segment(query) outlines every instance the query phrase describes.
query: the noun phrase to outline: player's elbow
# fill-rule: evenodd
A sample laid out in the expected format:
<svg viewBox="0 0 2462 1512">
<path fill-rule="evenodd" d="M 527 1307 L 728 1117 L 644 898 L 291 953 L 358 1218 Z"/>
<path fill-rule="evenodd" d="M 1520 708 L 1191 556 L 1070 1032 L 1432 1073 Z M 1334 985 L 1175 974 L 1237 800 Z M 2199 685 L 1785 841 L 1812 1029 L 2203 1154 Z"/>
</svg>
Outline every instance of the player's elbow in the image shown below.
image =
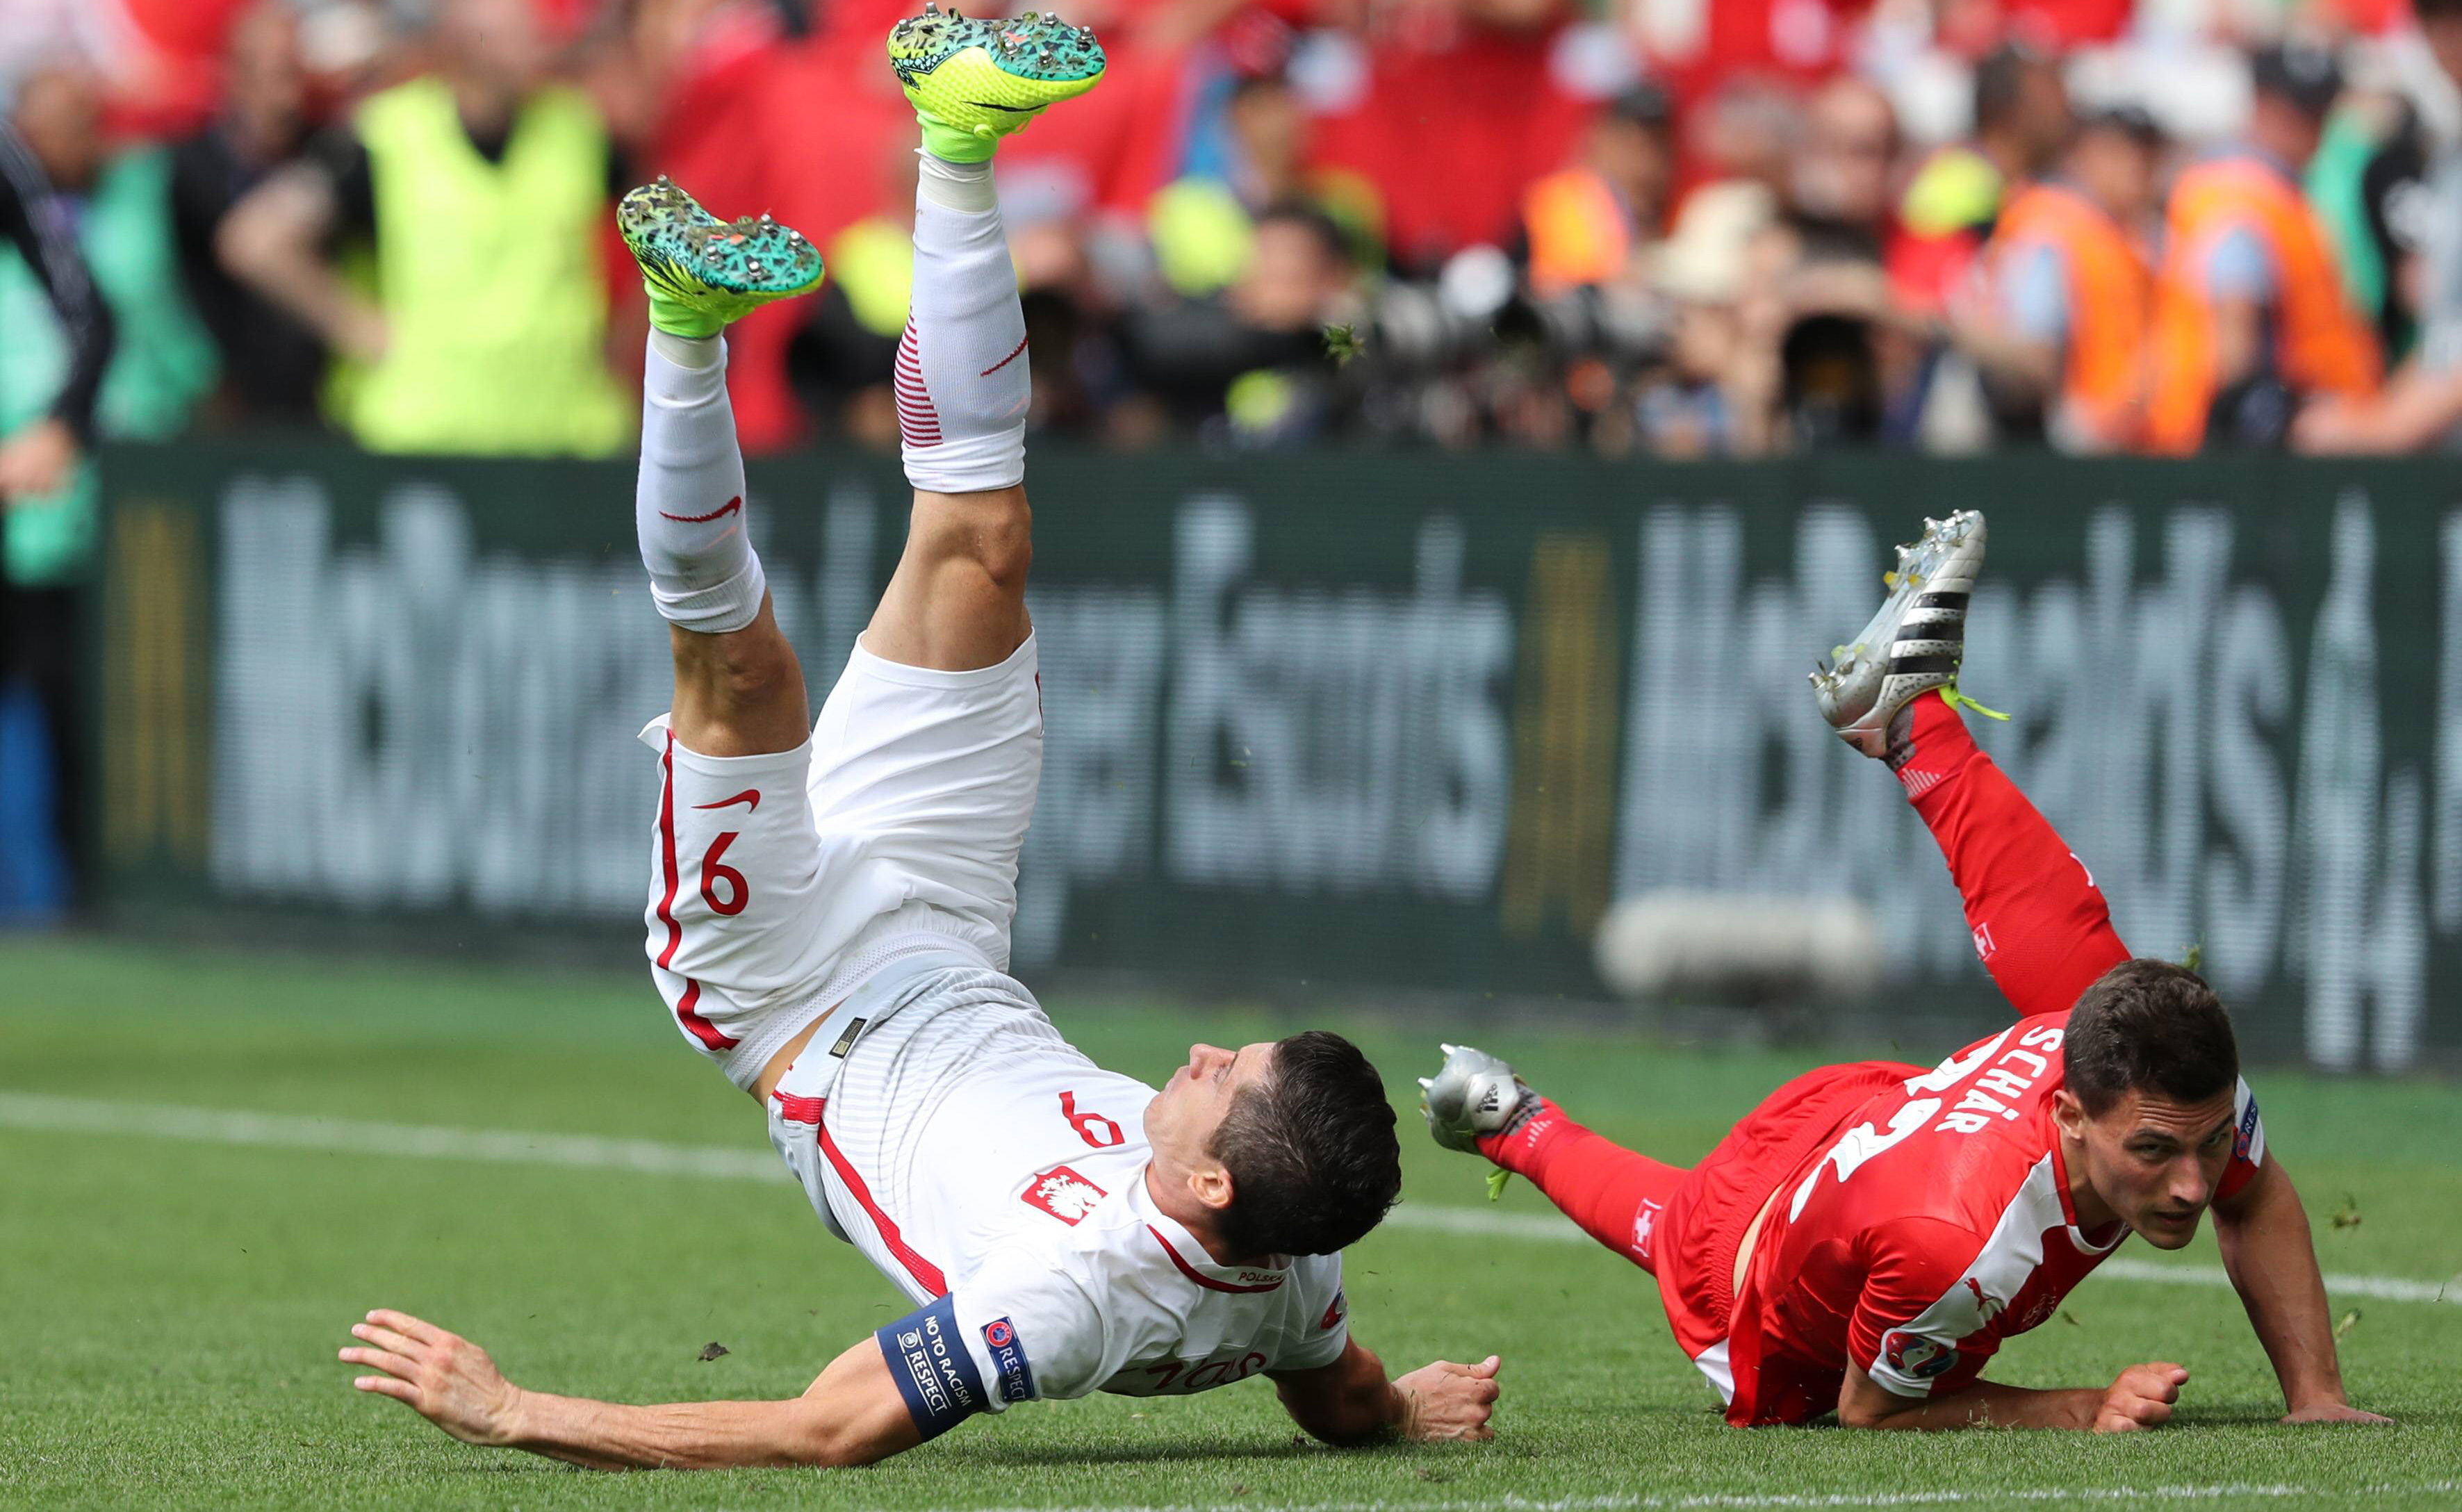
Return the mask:
<svg viewBox="0 0 2462 1512">
<path fill-rule="evenodd" d="M 1838 1423 L 1845 1428 L 1859 1430 L 1881 1430 L 1892 1426 L 1890 1419 L 1894 1414 L 1860 1400 L 1847 1400 L 1841 1403 L 1837 1413 Z"/>
<path fill-rule="evenodd" d="M 886 1452 L 844 1421 L 800 1421 L 784 1446 L 784 1458 L 792 1465 L 812 1468 L 852 1468 L 870 1464 L 885 1457 Z"/>
<path fill-rule="evenodd" d="M 1859 1378 L 1861 1372 L 1853 1372 L 1843 1386 L 1837 1406 L 1837 1420 L 1843 1428 L 1861 1430 L 1885 1430 L 1904 1426 L 1903 1415 L 1911 1404 L 1891 1394 L 1868 1378 Z"/>
</svg>

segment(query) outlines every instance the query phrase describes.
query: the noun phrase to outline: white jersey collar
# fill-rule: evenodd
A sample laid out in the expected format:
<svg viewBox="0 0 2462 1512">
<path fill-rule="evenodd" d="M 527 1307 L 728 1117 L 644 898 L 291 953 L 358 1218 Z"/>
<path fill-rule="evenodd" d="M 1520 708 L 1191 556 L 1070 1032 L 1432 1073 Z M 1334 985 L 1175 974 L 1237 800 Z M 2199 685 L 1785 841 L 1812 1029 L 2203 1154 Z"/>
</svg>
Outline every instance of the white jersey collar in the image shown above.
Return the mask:
<svg viewBox="0 0 2462 1512">
<path fill-rule="evenodd" d="M 1271 1257 L 1271 1264 L 1231 1266 L 1216 1264 L 1199 1241 L 1183 1225 L 1160 1210 L 1148 1186 L 1148 1169 L 1141 1169 L 1129 1196 L 1132 1211 L 1147 1231 L 1144 1242 L 1155 1245 L 1167 1264 L 1188 1280 L 1208 1290 L 1242 1294 L 1269 1292 L 1280 1289 L 1288 1279 L 1289 1257 Z"/>
</svg>

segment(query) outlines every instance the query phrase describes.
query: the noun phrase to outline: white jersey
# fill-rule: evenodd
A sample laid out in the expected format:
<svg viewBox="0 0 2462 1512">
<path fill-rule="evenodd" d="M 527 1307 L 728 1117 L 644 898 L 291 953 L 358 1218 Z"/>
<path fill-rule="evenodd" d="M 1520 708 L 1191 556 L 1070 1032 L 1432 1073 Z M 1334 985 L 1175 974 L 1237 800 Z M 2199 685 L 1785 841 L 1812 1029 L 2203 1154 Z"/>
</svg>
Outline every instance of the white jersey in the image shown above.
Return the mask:
<svg viewBox="0 0 2462 1512">
<path fill-rule="evenodd" d="M 772 1138 L 824 1217 L 918 1303 L 943 1305 L 895 1328 L 920 1336 L 931 1322 L 961 1341 L 988 1409 L 1030 1396 L 1071 1398 L 1098 1390 L 1138 1395 L 1200 1392 L 1263 1373 L 1328 1366 L 1343 1353 L 1349 1338 L 1339 1256 L 1281 1258 L 1250 1266 L 1222 1266 L 1154 1202 L 1145 1180 L 1152 1155 L 1141 1123 L 1153 1088 L 1097 1066 L 1067 1042 L 1012 978 L 951 962 L 916 962 L 895 1016 L 860 1036 L 841 1063 L 822 1042 L 845 1026 L 832 1020 L 786 1076 L 770 1102 Z M 966 1376 L 946 1349 L 941 1370 L 961 1397 Z M 847 1005 L 853 1012 L 884 1000 L 869 993 Z"/>
</svg>

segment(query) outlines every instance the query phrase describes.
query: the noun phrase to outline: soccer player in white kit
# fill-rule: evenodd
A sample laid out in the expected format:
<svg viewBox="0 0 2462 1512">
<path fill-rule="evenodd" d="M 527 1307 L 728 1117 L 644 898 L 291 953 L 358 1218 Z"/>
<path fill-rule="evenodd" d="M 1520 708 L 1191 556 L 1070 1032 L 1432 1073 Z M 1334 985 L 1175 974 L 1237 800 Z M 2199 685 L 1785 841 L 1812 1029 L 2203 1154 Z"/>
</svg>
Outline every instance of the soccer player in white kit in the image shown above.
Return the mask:
<svg viewBox="0 0 2462 1512">
<path fill-rule="evenodd" d="M 893 33 L 890 54 L 923 125 L 913 298 L 896 379 L 914 503 L 907 546 L 875 616 L 811 726 L 798 660 L 776 625 L 745 528 L 745 486 L 724 383 L 723 324 L 761 303 L 815 288 L 821 262 L 807 241 L 767 218 L 721 224 L 665 181 L 628 195 L 618 217 L 652 294 L 637 529 L 676 661 L 673 710 L 643 732 L 662 769 L 647 923 L 654 975 L 680 1034 L 767 1109 L 771 1138 L 822 1219 L 907 1293 L 917 1309 L 845 1350 L 796 1400 L 626 1406 L 522 1391 L 505 1380 L 480 1347 L 412 1316 L 381 1308 L 353 1328 L 358 1389 L 399 1398 L 457 1437 L 607 1468 L 867 1463 L 912 1447 L 973 1415 L 1036 1397 L 1186 1394 L 1265 1375 L 1300 1426 L 1326 1441 L 1489 1436 L 1499 1361 L 1433 1364 L 1395 1380 L 1350 1334 L 1338 1251 L 1372 1229 L 1399 1192 L 1394 1117 L 1378 1075 L 1353 1046 L 1328 1032 L 1226 1049 L 1199 1044 L 1159 1091 L 1095 1065 L 1062 1038 L 1006 966 L 1017 859 L 1037 791 L 1043 733 L 1035 643 L 1024 601 L 1030 521 L 1022 483 L 1028 385 L 1022 314 L 992 188 L 990 157 L 1001 137 L 1101 76 L 1091 34 L 1045 16 L 982 24 L 929 10 Z"/>
</svg>

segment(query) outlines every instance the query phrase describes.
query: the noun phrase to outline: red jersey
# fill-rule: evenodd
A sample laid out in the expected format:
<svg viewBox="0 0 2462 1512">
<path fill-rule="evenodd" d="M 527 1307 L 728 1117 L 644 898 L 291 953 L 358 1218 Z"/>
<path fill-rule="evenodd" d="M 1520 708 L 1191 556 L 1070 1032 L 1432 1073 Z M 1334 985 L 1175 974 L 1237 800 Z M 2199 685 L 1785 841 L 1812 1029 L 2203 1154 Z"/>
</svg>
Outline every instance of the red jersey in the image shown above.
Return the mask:
<svg viewBox="0 0 2462 1512">
<path fill-rule="evenodd" d="M 1808 1421 L 1836 1408 L 1849 1357 L 1889 1392 L 1911 1398 L 1955 1392 L 1974 1382 L 2004 1340 L 2052 1319 L 2063 1297 L 2127 1237 L 2125 1225 L 2083 1232 L 2072 1210 L 2051 1103 L 2064 1080 L 2063 1012 L 2026 1019 L 1924 1071 L 1917 1069 L 1846 1111 L 1828 1137 L 1782 1176 L 1733 1307 L 1726 1351 L 1697 1362 L 1730 1395 L 1729 1421 L 1739 1426 Z M 2240 1191 L 2264 1160 L 2264 1136 L 2257 1103 L 2241 1081 L 2234 1153 L 2216 1192 L 2221 1199 Z"/>
</svg>

